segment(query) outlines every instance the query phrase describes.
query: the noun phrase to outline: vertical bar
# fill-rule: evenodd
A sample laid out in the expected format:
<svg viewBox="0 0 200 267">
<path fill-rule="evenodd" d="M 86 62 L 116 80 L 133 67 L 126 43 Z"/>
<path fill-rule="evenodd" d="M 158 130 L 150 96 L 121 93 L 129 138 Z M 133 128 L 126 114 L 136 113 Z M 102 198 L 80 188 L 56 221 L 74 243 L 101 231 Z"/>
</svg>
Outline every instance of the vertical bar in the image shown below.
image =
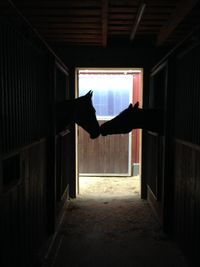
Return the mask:
<svg viewBox="0 0 200 267">
<path fill-rule="evenodd" d="M 199 112 L 200 104 L 200 95 L 199 91 L 200 83 L 200 74 L 199 76 L 200 70 L 200 63 L 199 61 L 197 62 L 196 75 L 197 73 L 196 78 L 196 95 L 197 93 L 196 97 L 197 101 L 196 108 L 197 119 L 196 124 L 197 124 L 196 139 L 198 145 L 200 145 L 200 110 Z"/>
<path fill-rule="evenodd" d="M 31 74 L 31 69 L 30 71 L 31 65 L 31 57 L 32 51 L 30 51 L 30 48 L 27 42 L 26 41 L 27 57 L 27 79 L 26 90 L 27 100 L 26 104 L 27 116 L 27 143 L 30 143 L 31 141 L 31 135 L 32 137 L 31 128 L 31 98 L 32 82 L 30 72 Z"/>
<path fill-rule="evenodd" d="M 56 222 L 56 141 L 55 120 L 55 114 L 54 105 L 56 97 L 55 92 L 55 78 L 54 73 L 55 69 L 54 67 L 55 61 L 54 63 L 54 58 L 50 58 L 49 62 L 48 63 L 48 69 L 49 73 L 48 78 L 49 78 L 48 85 L 50 86 L 47 98 L 49 108 L 50 106 L 51 108 L 48 114 L 48 129 L 47 144 L 48 158 L 47 157 L 48 165 L 49 166 L 47 176 L 49 177 L 48 181 L 47 194 L 47 206 L 48 232 L 52 234 L 55 230 Z"/>
<path fill-rule="evenodd" d="M 28 103 L 27 105 L 28 101 L 27 97 L 28 85 L 28 80 L 27 82 L 28 76 L 28 66 L 27 61 L 28 63 L 27 54 L 28 54 L 27 49 L 26 43 L 24 43 L 24 68 L 25 66 L 24 73 L 24 121 L 25 137 L 25 144 L 29 143 L 28 142 Z"/>
<path fill-rule="evenodd" d="M 22 143 L 20 144 L 24 144 L 26 139 L 26 119 L 25 102 L 25 74 L 26 76 L 25 69 L 26 71 L 25 64 L 25 45 L 23 40 L 22 47 L 22 70 L 21 68 L 22 72 L 22 73 L 20 74 L 23 75 L 23 79 L 22 80 L 22 76 L 21 77 L 22 84 L 21 85 L 22 90 L 21 91 L 21 104 L 22 120 L 22 134 L 21 132 L 22 136 Z"/>
<path fill-rule="evenodd" d="M 200 116 L 199 111 L 200 99 L 199 100 L 200 95 L 199 93 L 200 79 L 199 75 L 200 71 L 200 65 L 198 60 L 198 56 L 196 56 L 195 59 L 195 68 L 194 73 L 195 79 L 195 97 L 194 95 L 195 105 L 194 104 L 195 110 L 194 109 L 195 118 L 195 127 L 194 131 L 195 137 L 194 135 L 195 142 L 196 144 L 200 144 L 200 136 L 199 138 L 200 130 Z"/>
<path fill-rule="evenodd" d="M 14 55 L 15 77 L 15 100 L 14 98 L 15 106 L 15 147 L 18 147 L 19 145 L 19 114 L 18 103 L 19 85 L 19 63 L 18 46 L 18 41 L 19 37 L 18 37 L 15 32 L 15 40 L 14 45 L 15 43 L 14 51 Z"/>
<path fill-rule="evenodd" d="M 10 148 L 10 133 L 9 114 L 10 116 L 9 107 L 9 90 L 8 75 L 9 71 L 8 66 L 8 58 L 9 60 L 8 53 L 8 29 L 6 26 L 4 33 L 4 70 L 5 89 L 4 88 L 5 96 L 5 133 L 5 140 L 6 138 L 5 147 L 5 152 L 8 152 Z"/>
<path fill-rule="evenodd" d="M 4 116 L 3 112 L 4 106 L 4 100 L 3 83 L 3 49 L 3 26 L 4 25 L 0 24 L 0 60 L 0 73 L 2 74 L 0 79 L 0 130 L 1 128 L 0 135 L 0 155 L 3 154 L 4 146 Z M 0 177 L 2 177 L 1 174 L 1 165 L 0 168 Z M 1 185 L 0 183 L 0 187 L 1 189 Z M 0 182 L 1 184 L 1 179 Z"/>
<path fill-rule="evenodd" d="M 16 37 L 17 39 L 16 32 L 13 31 L 15 30 L 12 30 L 11 34 L 12 52 L 11 51 L 12 58 L 11 56 L 12 62 L 13 71 L 12 88 L 12 120 L 13 130 L 13 134 L 12 139 L 13 137 L 12 144 L 12 149 L 16 148 L 17 146 L 17 113 L 16 104 L 17 88 L 18 90 L 17 81 L 17 67 L 16 56 L 17 58 L 16 49 Z"/>
<path fill-rule="evenodd" d="M 26 103 L 27 119 L 27 142 L 25 143 L 29 143 L 30 141 L 30 135 L 31 137 L 30 128 L 30 99 L 31 85 L 32 87 L 30 76 L 30 53 L 29 55 L 30 51 L 29 48 L 27 44 L 27 42 L 24 44 L 26 44 L 27 60 L 26 64 L 27 68 L 27 72 L 26 87 Z"/>
<path fill-rule="evenodd" d="M 9 111 L 9 133 L 10 138 L 9 143 L 10 145 L 9 150 L 10 152 L 13 147 L 13 137 L 14 135 L 13 130 L 14 132 L 13 125 L 13 96 L 12 98 L 13 90 L 13 69 L 12 52 L 12 41 L 11 36 L 12 34 L 11 29 L 9 26 L 8 33 L 8 59 L 9 57 L 8 66 L 7 76 L 8 82 L 9 100 L 9 105 L 8 103 Z"/>
<path fill-rule="evenodd" d="M 21 111 L 20 105 L 21 87 L 21 54 L 21 46 L 20 39 L 18 38 L 16 38 L 16 47 L 17 61 L 16 65 L 17 69 L 17 90 L 18 88 L 16 100 L 17 110 L 18 117 L 17 134 L 18 138 L 17 139 L 17 145 L 20 146 L 21 144 Z"/>
</svg>

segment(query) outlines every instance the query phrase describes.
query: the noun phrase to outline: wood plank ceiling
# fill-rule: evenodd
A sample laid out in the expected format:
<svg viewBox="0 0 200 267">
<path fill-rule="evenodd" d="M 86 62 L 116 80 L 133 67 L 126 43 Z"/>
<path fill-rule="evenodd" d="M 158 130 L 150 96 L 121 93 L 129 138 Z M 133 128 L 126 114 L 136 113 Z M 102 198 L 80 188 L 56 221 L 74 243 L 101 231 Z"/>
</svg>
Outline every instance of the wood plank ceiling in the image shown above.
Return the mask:
<svg viewBox="0 0 200 267">
<path fill-rule="evenodd" d="M 112 43 L 121 42 L 128 43 L 138 41 L 150 42 L 157 46 L 163 46 L 168 45 L 172 46 L 183 39 L 189 32 L 199 25 L 200 11 L 200 6 L 198 0 L 113 0 L 20 0 L 7 0 L 10 4 L 16 6 L 17 8 L 46 41 L 51 44 L 64 43 L 68 45 L 84 45 L 101 46 L 105 47 Z M 143 14 L 141 17 L 138 12 L 143 8 Z"/>
</svg>

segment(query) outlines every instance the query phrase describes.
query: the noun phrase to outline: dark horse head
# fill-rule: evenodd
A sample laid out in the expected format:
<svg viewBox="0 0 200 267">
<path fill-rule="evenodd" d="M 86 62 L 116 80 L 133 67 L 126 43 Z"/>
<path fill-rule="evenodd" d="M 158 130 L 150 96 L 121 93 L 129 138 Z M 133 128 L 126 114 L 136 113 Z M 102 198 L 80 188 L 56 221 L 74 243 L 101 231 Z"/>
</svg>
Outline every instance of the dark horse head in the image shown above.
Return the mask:
<svg viewBox="0 0 200 267">
<path fill-rule="evenodd" d="M 95 139 L 93 138 L 97 138 L 100 134 L 100 128 L 98 122 L 96 118 L 96 112 L 94 106 L 93 108 L 92 100 L 92 96 L 93 92 L 91 91 L 90 91 L 85 95 L 76 99 L 75 100 L 74 119 L 75 123 L 76 123 L 80 126 L 90 134 L 90 138 Z"/>
<path fill-rule="evenodd" d="M 111 120 L 106 122 L 100 126 L 100 131 L 103 136 L 107 135 L 116 134 L 123 134 L 128 133 L 133 129 L 144 129 L 153 131 L 160 132 L 162 131 L 163 119 L 161 110 L 151 109 L 143 109 L 139 108 L 139 102 L 137 102 L 133 107 L 131 103 L 128 108 L 123 111 L 117 116 Z"/>
<path fill-rule="evenodd" d="M 56 126 L 57 132 L 63 131 L 70 123 L 76 123 L 89 133 L 92 139 L 97 138 L 100 134 L 100 128 L 98 122 L 96 118 L 96 112 L 93 106 L 92 101 L 92 91 L 89 91 L 86 95 L 79 97 L 75 99 L 65 100 L 57 103 L 56 106 Z"/>
</svg>

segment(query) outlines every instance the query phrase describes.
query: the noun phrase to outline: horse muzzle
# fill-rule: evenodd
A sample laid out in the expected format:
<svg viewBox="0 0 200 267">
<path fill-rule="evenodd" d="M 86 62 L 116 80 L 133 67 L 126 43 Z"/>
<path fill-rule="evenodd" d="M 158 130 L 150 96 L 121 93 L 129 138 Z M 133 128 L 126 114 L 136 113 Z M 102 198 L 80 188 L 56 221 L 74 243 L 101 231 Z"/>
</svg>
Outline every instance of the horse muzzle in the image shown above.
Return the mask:
<svg viewBox="0 0 200 267">
<path fill-rule="evenodd" d="M 99 137 L 100 133 L 100 128 L 98 124 L 97 128 L 96 126 L 94 130 L 93 128 L 93 131 L 90 131 L 90 138 L 93 139 L 97 139 L 95 138 Z"/>
<path fill-rule="evenodd" d="M 100 133 L 102 136 L 106 136 L 108 134 L 107 130 L 106 123 L 105 123 L 101 125 L 100 128 Z"/>
<path fill-rule="evenodd" d="M 99 138 L 100 132 L 98 132 L 90 134 L 90 138 L 92 139 L 96 139 L 98 136 Z"/>
</svg>

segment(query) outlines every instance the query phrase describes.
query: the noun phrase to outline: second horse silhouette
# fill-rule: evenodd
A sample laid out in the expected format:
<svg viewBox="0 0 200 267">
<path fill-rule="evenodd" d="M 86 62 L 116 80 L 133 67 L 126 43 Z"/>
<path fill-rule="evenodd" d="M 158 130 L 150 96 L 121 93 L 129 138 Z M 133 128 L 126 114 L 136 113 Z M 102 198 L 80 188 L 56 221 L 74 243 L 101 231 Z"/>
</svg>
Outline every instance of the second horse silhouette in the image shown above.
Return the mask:
<svg viewBox="0 0 200 267">
<path fill-rule="evenodd" d="M 100 126 L 100 131 L 103 136 L 115 134 L 123 134 L 128 133 L 133 129 L 143 129 L 155 132 L 162 133 L 163 131 L 163 113 L 161 110 L 157 109 L 145 109 L 139 108 L 139 102 L 137 102 L 133 107 L 131 103 L 128 108 L 123 111 L 117 116 L 111 120 L 106 122 Z"/>
</svg>

